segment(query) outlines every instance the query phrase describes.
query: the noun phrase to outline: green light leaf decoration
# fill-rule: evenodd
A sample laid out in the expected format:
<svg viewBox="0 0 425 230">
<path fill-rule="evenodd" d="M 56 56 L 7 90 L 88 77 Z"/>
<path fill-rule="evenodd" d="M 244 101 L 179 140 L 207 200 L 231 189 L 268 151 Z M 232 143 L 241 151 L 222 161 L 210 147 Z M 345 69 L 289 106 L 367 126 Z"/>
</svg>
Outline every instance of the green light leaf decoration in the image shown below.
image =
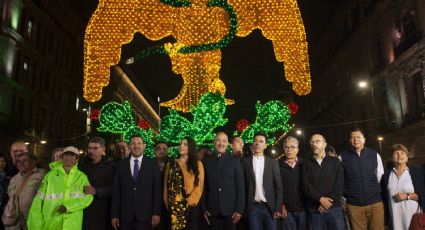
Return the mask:
<svg viewBox="0 0 425 230">
<path fill-rule="evenodd" d="M 262 105 L 259 101 L 256 105 L 257 114 L 255 123 L 248 126 L 248 128 L 241 133 L 241 137 L 245 143 L 252 143 L 255 133 L 260 132 L 265 132 L 270 136 L 273 132 L 282 131 L 286 132 L 292 127 L 288 124 L 291 117 L 290 111 L 287 105 L 286 105 L 280 101 L 274 100 L 266 103 Z M 275 141 L 275 137 L 270 137 L 268 144 L 273 144 Z"/>
</svg>

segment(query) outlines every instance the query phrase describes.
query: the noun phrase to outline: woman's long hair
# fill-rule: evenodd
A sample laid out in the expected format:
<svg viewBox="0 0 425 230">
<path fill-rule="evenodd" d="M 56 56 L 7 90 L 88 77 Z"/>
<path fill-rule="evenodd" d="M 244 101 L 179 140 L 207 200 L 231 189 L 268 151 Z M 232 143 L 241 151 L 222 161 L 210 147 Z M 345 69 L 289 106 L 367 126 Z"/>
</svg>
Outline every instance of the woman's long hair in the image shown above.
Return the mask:
<svg viewBox="0 0 425 230">
<path fill-rule="evenodd" d="M 198 165 L 196 144 L 194 140 L 190 137 L 186 137 L 181 140 L 185 140 L 187 141 L 188 151 L 188 158 L 186 162 L 187 167 L 189 171 L 190 171 L 194 174 L 195 178 L 194 183 L 194 187 L 198 186 L 199 182 L 199 177 L 198 179 L 199 173 Z"/>
</svg>

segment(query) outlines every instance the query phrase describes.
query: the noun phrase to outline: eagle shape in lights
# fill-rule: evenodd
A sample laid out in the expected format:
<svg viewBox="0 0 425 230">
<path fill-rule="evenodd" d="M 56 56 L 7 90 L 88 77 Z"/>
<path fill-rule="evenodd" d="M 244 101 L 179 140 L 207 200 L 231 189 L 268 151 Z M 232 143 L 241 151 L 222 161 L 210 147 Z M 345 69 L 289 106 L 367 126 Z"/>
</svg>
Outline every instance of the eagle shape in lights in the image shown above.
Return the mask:
<svg viewBox="0 0 425 230">
<path fill-rule="evenodd" d="M 284 64 L 285 74 L 286 79 L 291 82 L 293 90 L 299 95 L 307 95 L 311 90 L 311 84 L 306 36 L 300 12 L 296 0 L 121 0 L 99 0 L 99 5 L 92 16 L 86 29 L 84 44 L 84 96 L 87 101 L 92 102 L 98 101 L 102 96 L 102 89 L 109 84 L 109 74 L 110 66 L 117 64 L 120 60 L 122 45 L 130 42 L 136 32 L 140 32 L 150 40 L 159 40 L 168 36 L 173 36 L 177 42 L 172 44 L 165 44 L 162 48 L 149 50 L 138 55 L 135 59 L 157 53 L 162 53 L 170 56 L 173 72 L 182 76 L 183 80 L 183 86 L 176 98 L 160 104 L 184 112 L 189 112 L 191 105 L 196 105 L 202 95 L 208 92 L 218 92 L 224 95 L 226 90 L 224 84 L 219 77 L 219 71 L 221 67 L 221 48 L 227 46 L 235 36 L 244 37 L 248 35 L 255 29 L 260 29 L 265 37 L 272 41 L 276 59 Z M 227 105 L 233 102 L 227 100 Z"/>
</svg>

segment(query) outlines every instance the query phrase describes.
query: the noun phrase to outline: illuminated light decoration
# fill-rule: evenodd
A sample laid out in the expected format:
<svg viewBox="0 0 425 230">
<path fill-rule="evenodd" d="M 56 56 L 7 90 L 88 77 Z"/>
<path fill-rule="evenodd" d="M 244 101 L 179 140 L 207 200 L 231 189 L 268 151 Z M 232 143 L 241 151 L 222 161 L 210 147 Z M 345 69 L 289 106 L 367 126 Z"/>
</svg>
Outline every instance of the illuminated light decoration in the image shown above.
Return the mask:
<svg viewBox="0 0 425 230">
<path fill-rule="evenodd" d="M 292 116 L 296 115 L 297 111 L 298 113 L 299 107 L 295 102 L 292 102 L 288 104 L 288 107 L 290 111 Z"/>
<path fill-rule="evenodd" d="M 147 130 L 151 127 L 150 126 L 149 124 L 146 120 L 143 119 L 139 120 L 138 125 L 138 127 L 139 127 L 145 130 Z"/>
<path fill-rule="evenodd" d="M 193 121 L 191 122 L 187 119 L 179 115 L 177 111 L 173 109 L 169 109 L 170 113 L 161 120 L 160 127 L 160 134 L 157 139 L 172 144 L 179 144 L 184 137 L 189 136 L 194 139 L 197 144 L 200 145 L 208 141 L 212 141 L 214 137 L 214 129 L 219 126 L 223 126 L 227 123 L 227 119 L 223 117 L 226 109 L 225 98 L 220 94 L 206 93 L 200 100 L 197 106 L 192 106 L 191 113 L 193 116 Z M 176 148 L 170 150 L 170 157 L 175 157 L 177 153 Z"/>
<path fill-rule="evenodd" d="M 138 135 L 141 136 L 146 146 L 145 147 L 144 154 L 149 157 L 151 158 L 155 158 L 154 147 L 155 143 L 154 142 L 155 135 L 152 129 L 143 129 L 139 127 L 135 126 L 133 126 L 123 133 L 123 140 L 127 142 L 128 143 L 130 142 L 130 138 L 134 135 Z"/>
<path fill-rule="evenodd" d="M 100 0 L 97 8 L 90 20 L 86 30 L 84 52 L 84 96 L 87 101 L 94 102 L 100 99 L 102 95 L 102 89 L 109 84 L 109 67 L 119 62 L 122 45 L 128 43 L 132 40 L 134 33 L 139 32 L 152 40 L 158 40 L 171 35 L 178 43 L 165 45 L 159 50 L 155 48 L 149 49 L 153 52 L 166 53 L 170 56 L 173 72 L 182 76 L 183 80 L 183 86 L 177 97 L 170 101 L 160 104 L 185 112 L 190 111 L 190 106 L 196 104 L 205 92 L 220 92 L 223 96 L 225 92 L 225 85 L 219 78 L 219 71 L 221 67 L 221 60 L 220 41 L 231 41 L 231 26 L 236 22 L 237 28 L 236 36 L 244 37 L 248 35 L 255 29 L 260 29 L 265 37 L 272 41 L 276 59 L 284 64 L 286 80 L 293 83 L 292 87 L 298 95 L 307 95 L 311 89 L 311 84 L 306 37 L 302 20 L 296 0 L 228 0 L 228 4 L 223 0 L 212 1 L 202 0 L 185 1 L 167 0 Z M 237 21 L 232 21 L 229 9 L 225 7 L 217 7 L 228 5 L 236 12 Z M 193 52 L 185 52 L 191 48 Z M 226 103 L 234 102 L 227 99 Z M 212 49 L 203 49 L 207 47 Z"/>
<path fill-rule="evenodd" d="M 238 132 L 243 132 L 249 125 L 249 121 L 245 119 L 241 119 L 237 122 L 236 127 Z"/>
<path fill-rule="evenodd" d="M 131 107 L 128 101 L 125 101 L 123 105 L 116 102 L 111 102 L 106 104 L 102 107 L 101 114 L 99 120 L 100 127 L 98 127 L 98 131 L 103 132 L 109 132 L 122 134 L 135 124 L 135 122 L 132 113 Z"/>
<path fill-rule="evenodd" d="M 255 133 L 259 132 L 263 132 L 269 135 L 269 139 L 268 144 L 272 144 L 275 142 L 275 138 L 270 136 L 273 133 L 279 131 L 288 131 L 292 126 L 288 124 L 291 117 L 291 115 L 288 107 L 280 101 L 275 100 L 267 102 L 263 105 L 258 101 L 256 105 L 257 114 L 255 123 L 250 125 L 242 132 L 241 137 L 245 143 L 252 143 Z"/>
<path fill-rule="evenodd" d="M 98 121 L 100 116 L 100 109 L 91 109 L 90 112 L 90 119 L 94 121 Z"/>
<path fill-rule="evenodd" d="M 132 112 L 131 106 L 127 100 L 122 104 L 115 102 L 111 102 L 104 105 L 100 111 L 99 122 L 100 126 L 96 129 L 100 132 L 109 132 L 122 135 L 124 140 L 129 143 L 131 136 L 136 134 L 140 135 L 143 139 L 146 145 L 145 149 L 145 153 L 147 156 L 152 158 L 155 157 L 153 152 L 154 146 L 153 140 L 155 135 L 152 129 L 148 129 L 146 130 L 136 126 L 134 118 Z"/>
</svg>

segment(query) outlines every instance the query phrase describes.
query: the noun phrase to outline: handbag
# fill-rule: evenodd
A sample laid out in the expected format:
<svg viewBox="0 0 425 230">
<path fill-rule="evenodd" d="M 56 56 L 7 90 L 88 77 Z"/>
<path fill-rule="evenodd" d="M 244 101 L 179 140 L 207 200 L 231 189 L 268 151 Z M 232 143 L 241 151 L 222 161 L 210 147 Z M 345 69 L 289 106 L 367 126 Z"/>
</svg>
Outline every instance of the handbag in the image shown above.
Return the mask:
<svg viewBox="0 0 425 230">
<path fill-rule="evenodd" d="M 412 217 L 410 225 L 409 230 L 425 230 L 425 213 L 421 212 L 419 205 L 418 204 L 418 209 L 417 211 Z"/>
<path fill-rule="evenodd" d="M 32 173 L 25 177 L 21 185 L 16 191 L 12 197 L 9 200 L 4 210 L 2 217 L 2 221 L 5 227 L 13 226 L 17 225 L 21 218 L 22 218 L 23 214 L 20 209 L 19 202 L 19 195 L 20 195 L 28 180 Z"/>
</svg>

